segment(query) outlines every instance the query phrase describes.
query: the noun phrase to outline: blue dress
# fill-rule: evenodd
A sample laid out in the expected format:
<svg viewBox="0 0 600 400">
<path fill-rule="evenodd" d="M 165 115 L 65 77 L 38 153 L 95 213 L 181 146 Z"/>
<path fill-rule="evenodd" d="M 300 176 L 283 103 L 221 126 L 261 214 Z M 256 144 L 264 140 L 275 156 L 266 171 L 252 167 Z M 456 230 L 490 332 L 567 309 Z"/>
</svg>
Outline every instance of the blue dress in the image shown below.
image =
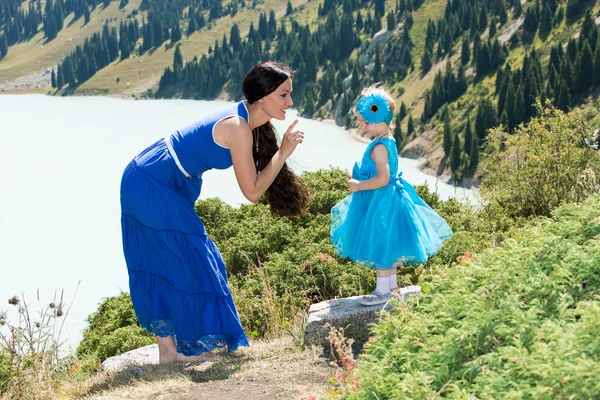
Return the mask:
<svg viewBox="0 0 600 400">
<path fill-rule="evenodd" d="M 221 112 L 205 118 L 156 142 L 134 158 L 124 171 L 121 184 L 122 235 L 124 252 L 128 270 L 131 297 L 140 325 L 156 336 L 165 337 L 171 335 L 175 337 L 178 352 L 188 356 L 200 354 L 218 347 L 227 346 L 229 351 L 249 345 L 228 287 L 225 265 L 220 252 L 208 236 L 202 221 L 195 212 L 194 205 L 200 193 L 202 183 L 201 174 L 213 168 L 224 169 L 232 166 L 230 150 L 215 143 L 213 129 L 216 123 L 227 117 L 236 116 L 248 121 L 248 112 L 245 103 L 241 102 Z"/>
<path fill-rule="evenodd" d="M 387 138 L 381 138 L 370 143 L 364 153 L 360 162 L 355 163 L 351 176 L 361 182 L 377 176 L 376 165 L 370 154 L 375 145 L 381 144 L 387 147 L 390 172 L 389 184 L 379 189 L 354 192 L 332 207 L 331 214 L 330 237 L 338 255 L 349 258 L 358 263 L 378 269 L 388 269 L 393 267 L 396 262 L 399 267 L 424 262 L 439 251 L 444 241 L 452 236 L 452 232 L 446 221 L 422 200 L 411 185 L 401 178 L 402 172 L 398 173 L 398 158 L 395 140 Z"/>
</svg>

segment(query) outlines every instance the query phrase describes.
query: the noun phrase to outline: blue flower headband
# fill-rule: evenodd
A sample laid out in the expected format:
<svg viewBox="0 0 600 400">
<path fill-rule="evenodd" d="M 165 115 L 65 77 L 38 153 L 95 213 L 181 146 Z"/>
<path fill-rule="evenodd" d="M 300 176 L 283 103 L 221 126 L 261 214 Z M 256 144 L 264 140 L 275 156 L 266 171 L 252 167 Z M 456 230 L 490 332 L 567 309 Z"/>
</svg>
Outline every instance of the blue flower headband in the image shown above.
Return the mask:
<svg viewBox="0 0 600 400">
<path fill-rule="evenodd" d="M 356 109 L 367 123 L 374 124 L 384 122 L 389 125 L 391 122 L 393 117 L 393 113 L 386 98 L 382 95 L 378 93 L 373 93 L 361 97 L 356 105 Z"/>
</svg>

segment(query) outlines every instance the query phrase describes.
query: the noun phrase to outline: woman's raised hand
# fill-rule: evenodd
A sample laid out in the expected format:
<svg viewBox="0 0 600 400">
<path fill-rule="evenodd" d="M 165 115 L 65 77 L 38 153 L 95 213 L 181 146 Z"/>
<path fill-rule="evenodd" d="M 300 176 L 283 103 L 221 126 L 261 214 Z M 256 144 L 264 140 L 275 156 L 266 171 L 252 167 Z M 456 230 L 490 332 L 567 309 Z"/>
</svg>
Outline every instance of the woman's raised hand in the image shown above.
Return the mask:
<svg viewBox="0 0 600 400">
<path fill-rule="evenodd" d="M 297 118 L 288 128 L 284 134 L 280 148 L 280 151 L 284 154 L 286 158 L 290 156 L 294 151 L 299 143 L 302 143 L 304 138 L 304 132 L 297 130 L 293 130 L 298 122 Z"/>
</svg>

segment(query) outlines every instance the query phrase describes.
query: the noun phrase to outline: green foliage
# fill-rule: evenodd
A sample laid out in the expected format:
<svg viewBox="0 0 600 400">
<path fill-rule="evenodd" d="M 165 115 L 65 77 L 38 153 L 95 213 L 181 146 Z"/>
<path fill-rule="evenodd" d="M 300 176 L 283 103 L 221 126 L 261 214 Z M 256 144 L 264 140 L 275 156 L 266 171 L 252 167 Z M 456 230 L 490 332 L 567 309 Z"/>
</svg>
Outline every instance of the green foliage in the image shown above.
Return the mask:
<svg viewBox="0 0 600 400">
<path fill-rule="evenodd" d="M 534 226 L 521 230 L 501 247 L 478 255 L 475 261 L 470 257 L 451 268 L 441 266 L 433 270 L 429 283 L 431 292 L 397 307 L 397 312 L 386 316 L 374 329 L 374 335 L 359 360 L 357 377 L 359 385 L 343 387 L 341 397 L 348 399 L 445 398 L 482 398 L 486 399 L 519 398 L 551 399 L 562 398 L 594 398 L 598 392 L 597 372 L 600 367 L 600 342 L 596 339 L 600 326 L 600 304 L 598 296 L 600 289 L 600 225 L 599 220 L 600 196 L 594 195 L 581 205 L 572 204 L 562 207 L 552 220 L 544 219 Z"/>
<path fill-rule="evenodd" d="M 77 349 L 77 355 L 82 356 L 96 356 L 102 361 L 107 358 L 155 342 L 154 337 L 140 327 L 132 305 L 130 295 L 126 292 L 119 295 L 105 299 L 99 306 L 98 310 L 88 317 L 89 326 L 83 333 L 83 338 Z"/>
<path fill-rule="evenodd" d="M 230 286 L 245 329 L 251 336 L 274 337 L 294 325 L 310 304 L 327 299 L 361 293 L 374 283 L 372 271 L 357 266 L 336 256 L 329 239 L 329 213 L 332 206 L 348 195 L 346 181 L 348 172 L 338 169 L 303 174 L 302 179 L 312 193 L 308 211 L 305 215 L 293 219 L 277 217 L 271 214 L 268 207 L 263 204 L 253 204 L 234 209 L 215 199 L 197 201 L 196 208 L 209 233 L 221 251 L 228 269 Z"/>
<path fill-rule="evenodd" d="M 484 173 L 481 188 L 482 196 L 489 201 L 497 204 L 513 217 L 547 216 L 562 203 L 579 202 L 600 189 L 600 155 L 597 150 L 584 146 L 584 140 L 594 143 L 593 133 L 595 124 L 588 119 L 598 119 L 598 114 L 593 111 L 588 115 L 579 110 L 566 114 L 559 110 L 549 107 L 543 109 L 541 117 L 535 118 L 513 135 L 508 134 L 501 128 L 494 129 L 488 137 L 488 145 L 499 151 L 493 153 Z"/>
<path fill-rule="evenodd" d="M 312 194 L 308 213 L 298 218 L 282 218 L 274 216 L 262 201 L 236 208 L 229 206 L 218 199 L 198 200 L 195 209 L 203 220 L 209 234 L 222 252 L 228 271 L 229 283 L 242 323 L 248 335 L 255 337 L 275 337 L 300 324 L 310 304 L 340 296 L 357 295 L 370 292 L 375 285 L 375 275 L 372 270 L 359 266 L 337 256 L 329 238 L 330 208 L 347 195 L 347 172 L 339 169 L 303 173 L 302 178 Z M 429 191 L 426 186 L 416 186 L 418 194 L 448 221 L 455 235 L 447 241 L 442 250 L 425 264 L 404 268 L 398 272 L 400 280 L 407 283 L 425 282 L 433 266 L 448 265 L 467 250 L 479 251 L 498 244 L 509 236 L 516 223 L 505 216 L 502 209 L 494 205 L 479 207 L 454 200 L 441 201 L 436 193 Z M 78 349 L 78 355 L 91 355 L 101 359 L 153 342 L 153 338 L 139 327 L 128 293 L 118 296 L 105 300 L 89 318 L 90 324 Z"/>
</svg>

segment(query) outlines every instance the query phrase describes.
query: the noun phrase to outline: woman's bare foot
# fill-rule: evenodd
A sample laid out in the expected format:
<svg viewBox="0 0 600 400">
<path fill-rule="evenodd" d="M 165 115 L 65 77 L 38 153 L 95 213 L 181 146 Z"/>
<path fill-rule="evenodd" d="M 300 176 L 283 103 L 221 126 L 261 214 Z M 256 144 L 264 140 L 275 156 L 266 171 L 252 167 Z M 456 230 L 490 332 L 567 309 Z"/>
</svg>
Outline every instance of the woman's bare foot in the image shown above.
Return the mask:
<svg viewBox="0 0 600 400">
<path fill-rule="evenodd" d="M 208 361 L 214 358 L 215 357 L 213 353 L 209 351 L 206 352 L 201 354 L 197 356 L 186 356 L 180 353 L 176 353 L 177 361 L 178 362 L 182 363 L 189 362 L 199 362 Z"/>
<path fill-rule="evenodd" d="M 172 336 L 170 336 L 163 338 L 156 336 L 157 341 L 159 349 L 159 364 L 169 364 L 177 362 L 177 356 L 178 354 L 176 350 L 176 345 L 174 340 Z"/>
</svg>

